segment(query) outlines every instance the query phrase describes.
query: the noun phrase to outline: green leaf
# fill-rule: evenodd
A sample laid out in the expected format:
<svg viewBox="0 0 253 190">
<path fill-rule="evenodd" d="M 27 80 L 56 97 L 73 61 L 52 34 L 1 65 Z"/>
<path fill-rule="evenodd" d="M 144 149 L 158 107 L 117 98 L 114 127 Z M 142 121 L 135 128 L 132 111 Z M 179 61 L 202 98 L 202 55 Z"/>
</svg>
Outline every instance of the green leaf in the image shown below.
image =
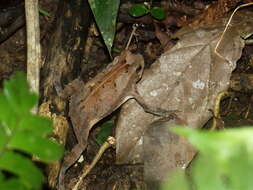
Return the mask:
<svg viewBox="0 0 253 190">
<path fill-rule="evenodd" d="M 253 145 L 253 139 L 251 138 L 253 135 L 253 128 L 249 128 L 231 129 L 224 131 L 213 131 L 195 130 L 187 128 L 172 128 L 175 132 L 184 136 L 197 148 L 203 153 L 206 154 L 210 154 L 217 153 L 222 157 L 225 159 L 236 151 L 229 151 L 239 149 L 243 146 L 247 147 L 250 150 Z"/>
<path fill-rule="evenodd" d="M 37 115 L 29 114 L 21 120 L 19 124 L 20 126 L 19 130 L 23 130 L 28 131 L 26 130 L 33 131 L 34 134 L 38 134 L 39 135 L 44 136 L 52 132 L 53 128 L 52 127 L 52 121 L 48 118 Z"/>
<path fill-rule="evenodd" d="M 7 132 L 8 134 L 8 129 L 5 130 L 3 126 L 1 125 L 1 121 L 0 123 L 0 152 L 1 152 L 5 144 L 7 143 L 8 139 L 8 135 Z"/>
<path fill-rule="evenodd" d="M 116 29 L 116 19 L 117 17 L 120 0 L 88 0 L 90 6 L 95 18 L 95 20 L 101 33 L 106 46 L 110 54 L 111 54 L 111 47 L 112 47 Z"/>
<path fill-rule="evenodd" d="M 44 179 L 43 175 L 40 169 L 38 169 L 32 161 L 30 156 L 29 158 L 26 153 L 39 157 L 41 160 L 46 161 L 56 160 L 62 155 L 63 151 L 59 145 L 47 138 L 47 135 L 52 132 L 52 122 L 48 119 L 37 115 L 33 115 L 29 112 L 37 102 L 38 96 L 30 92 L 28 84 L 25 75 L 21 73 L 18 73 L 13 76 L 11 80 L 4 82 L 4 87 L 3 91 L 0 91 L 0 170 L 9 171 L 8 176 L 4 176 L 5 172 L 0 172 L 0 189 L 16 189 L 20 190 L 37 189 L 41 189 L 42 183 Z"/>
<path fill-rule="evenodd" d="M 42 172 L 37 168 L 31 160 L 21 155 L 21 154 L 10 151 L 6 151 L 0 155 L 0 168 L 4 170 L 8 171 L 17 175 L 25 186 L 28 188 L 40 189 L 43 181 L 44 179 Z"/>
<path fill-rule="evenodd" d="M 153 18 L 154 17 L 156 19 L 161 20 L 165 18 L 165 14 L 164 9 L 163 9 L 159 7 L 154 7 L 150 10 L 152 11 L 150 12 Z"/>
<path fill-rule="evenodd" d="M 217 159 L 214 155 L 210 156 L 206 155 L 201 155 L 196 162 L 195 166 L 193 169 L 193 178 L 195 182 L 197 189 L 219 189 L 223 190 L 238 189 L 248 189 L 248 190 L 252 189 L 252 180 L 253 170 L 252 153 L 248 154 L 245 148 L 242 147 L 238 150 L 230 149 L 231 155 L 225 159 L 223 159 L 218 155 Z M 204 170 L 209 172 L 205 173 Z"/>
<path fill-rule="evenodd" d="M 18 117 L 9 104 L 9 103 L 6 97 L 2 94 L 0 94 L 0 115 L 1 127 L 3 127 L 6 133 L 6 134 L 10 134 L 12 129 L 17 126 L 17 117 Z"/>
<path fill-rule="evenodd" d="M 115 122 L 109 121 L 104 123 L 103 123 L 100 130 L 98 134 L 97 133 L 96 142 L 100 145 L 102 145 L 107 139 L 110 135 L 111 135 L 114 123 Z"/>
<path fill-rule="evenodd" d="M 192 167 L 192 171 L 190 179 L 192 179 L 191 184 L 194 184 L 196 189 L 212 189 L 227 190 L 236 189 L 252 190 L 253 160 L 253 138 L 252 140 L 253 132 L 253 127 L 244 128 L 236 129 L 229 129 L 222 131 L 213 131 L 195 130 L 187 128 L 176 128 L 170 129 L 184 136 L 199 150 L 199 154 Z M 174 189 L 179 189 L 175 187 Z"/>
<path fill-rule="evenodd" d="M 132 6 L 128 11 L 129 14 L 134 17 L 140 17 L 145 15 L 149 13 L 149 11 L 147 7 L 143 4 L 136 4 Z"/>
<path fill-rule="evenodd" d="M 21 179 L 16 178 L 13 178 L 0 182 L 0 189 L 3 190 L 28 190 L 20 180 Z"/>
<path fill-rule="evenodd" d="M 0 185 L 2 182 L 5 178 L 5 177 L 1 171 L 0 172 Z M 0 189 L 1 189 L 1 188 L 0 187 Z"/>
<path fill-rule="evenodd" d="M 21 116 L 25 114 L 23 113 L 28 113 L 37 102 L 38 100 L 38 96 L 30 91 L 29 88 L 25 75 L 23 73 L 17 72 L 12 78 L 12 80 L 6 81 L 4 83 L 4 94 L 8 102 L 8 104 L 14 112 Z"/>
<path fill-rule="evenodd" d="M 162 183 L 162 187 L 161 190 L 187 190 L 189 189 L 189 185 L 186 179 L 186 177 L 183 171 L 181 170 L 177 170 L 179 171 L 176 171 L 174 175 L 171 178 L 171 179 L 163 184 Z"/>
<path fill-rule="evenodd" d="M 39 13 L 49 17 L 51 17 L 50 13 L 47 11 L 43 9 L 39 8 Z"/>
<path fill-rule="evenodd" d="M 51 140 L 37 135 L 32 133 L 26 132 L 19 132 L 14 135 L 9 144 L 8 147 L 24 151 L 24 152 L 28 153 L 37 157 L 43 161 L 51 161 L 59 159 L 62 155 L 63 151 L 58 144 L 57 144 Z"/>
</svg>

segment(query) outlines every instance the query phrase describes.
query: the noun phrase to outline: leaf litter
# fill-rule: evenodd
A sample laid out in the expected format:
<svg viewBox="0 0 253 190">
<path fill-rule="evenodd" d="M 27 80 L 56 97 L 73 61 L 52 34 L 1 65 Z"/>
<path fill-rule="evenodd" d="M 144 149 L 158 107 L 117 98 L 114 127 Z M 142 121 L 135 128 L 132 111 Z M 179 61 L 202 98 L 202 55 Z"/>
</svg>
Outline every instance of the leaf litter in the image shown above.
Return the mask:
<svg viewBox="0 0 253 190">
<path fill-rule="evenodd" d="M 227 18 L 208 26 L 197 29 L 193 29 L 185 27 L 178 31 L 175 36 L 179 39 L 178 43 L 172 48 L 164 53 L 150 68 L 145 71 L 141 81 L 137 85 L 138 90 L 145 100 L 153 106 L 159 106 L 164 109 L 179 110 L 178 117 L 171 121 L 164 121 L 167 127 L 170 124 L 177 124 L 186 125 L 192 128 L 200 128 L 213 116 L 209 109 L 213 110 L 215 99 L 219 93 L 228 89 L 232 71 L 236 68 L 236 62 L 241 56 L 244 43 L 242 36 L 247 36 L 253 32 L 253 13 L 244 9 L 236 12 L 217 50 L 220 55 L 216 54 L 214 51 L 229 18 Z M 182 138 L 176 135 L 167 134 L 162 127 L 155 129 L 156 125 L 152 122 L 157 122 L 158 117 L 152 115 L 147 113 L 133 100 L 126 102 L 122 108 L 118 121 L 116 131 L 116 155 L 117 163 L 121 164 L 132 163 L 144 163 L 145 170 L 152 169 L 145 166 L 152 166 L 154 170 L 148 173 L 156 176 L 145 176 L 150 178 L 157 177 L 159 181 L 164 178 L 166 174 L 175 168 L 187 166 L 194 156 L 195 152 L 191 145 Z M 153 156 L 154 152 L 158 153 L 162 157 Z M 147 160 L 147 153 L 151 156 L 152 160 Z M 150 144 L 147 142 L 159 142 L 156 144 Z M 167 135 L 171 138 L 162 138 Z M 156 134 L 152 133 L 152 129 Z M 145 155 L 145 160 L 142 156 Z"/>
</svg>

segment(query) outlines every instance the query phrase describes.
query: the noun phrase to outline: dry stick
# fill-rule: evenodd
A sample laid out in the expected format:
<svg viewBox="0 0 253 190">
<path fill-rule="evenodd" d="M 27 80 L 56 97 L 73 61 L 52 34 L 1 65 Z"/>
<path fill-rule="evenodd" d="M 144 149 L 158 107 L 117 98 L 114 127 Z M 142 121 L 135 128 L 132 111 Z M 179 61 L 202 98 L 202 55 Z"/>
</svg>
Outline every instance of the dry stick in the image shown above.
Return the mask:
<svg viewBox="0 0 253 190">
<path fill-rule="evenodd" d="M 104 152 L 109 148 L 115 145 L 116 143 L 116 139 L 113 137 L 109 136 L 107 139 L 107 140 L 100 148 L 98 152 L 94 158 L 91 164 L 84 168 L 83 171 L 82 175 L 79 177 L 78 181 L 72 190 L 78 190 L 78 188 L 84 177 L 85 178 L 87 175 L 96 164 L 101 157 Z"/>
<path fill-rule="evenodd" d="M 138 24 L 133 24 L 132 29 L 133 27 L 133 29 L 130 36 L 127 44 L 125 49 L 127 50 L 131 42 L 133 37 L 136 33 L 135 33 L 138 27 Z"/>
<path fill-rule="evenodd" d="M 39 80 L 40 72 L 39 74 L 40 68 L 41 55 L 40 40 L 39 20 L 38 1 L 39 0 L 25 0 L 25 7 L 26 21 L 27 41 L 27 79 L 30 86 L 31 91 L 36 93 L 39 94 Z M 37 113 L 37 107 L 38 106 L 34 107 L 32 111 L 33 113 Z"/>
<path fill-rule="evenodd" d="M 226 32 L 229 26 L 229 25 L 231 22 L 234 15 L 237 11 L 238 9 L 249 6 L 253 5 L 253 2 L 245 4 L 243 4 L 239 6 L 234 10 L 229 19 L 223 32 L 218 42 L 217 43 L 215 48 L 214 51 L 220 58 L 224 59 L 224 58 L 221 54 L 217 52 L 217 50 Z"/>
</svg>

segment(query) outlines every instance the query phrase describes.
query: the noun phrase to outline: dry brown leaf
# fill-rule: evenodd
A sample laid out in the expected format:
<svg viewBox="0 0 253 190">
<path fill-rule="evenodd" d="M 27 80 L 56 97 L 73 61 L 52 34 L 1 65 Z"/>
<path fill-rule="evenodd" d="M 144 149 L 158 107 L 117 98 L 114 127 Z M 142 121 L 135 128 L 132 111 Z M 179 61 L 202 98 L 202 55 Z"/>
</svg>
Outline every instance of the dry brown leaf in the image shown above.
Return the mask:
<svg viewBox="0 0 253 190">
<path fill-rule="evenodd" d="M 208 24 L 212 24 L 221 18 L 223 18 L 226 13 L 227 13 L 237 5 L 241 0 L 218 0 L 217 2 L 213 4 L 200 14 L 196 16 L 191 20 L 186 22 L 187 23 L 180 23 L 178 24 L 182 26 L 188 24 L 193 28 L 200 27 L 204 26 Z"/>
<path fill-rule="evenodd" d="M 178 116 L 181 118 L 180 122 L 194 128 L 200 128 L 211 118 L 212 114 L 208 110 L 213 108 L 215 97 L 222 91 L 226 90 L 229 84 L 231 73 L 236 68 L 236 61 L 240 58 L 242 49 L 244 46 L 244 42 L 240 36 L 245 35 L 253 31 L 253 13 L 242 11 L 236 13 L 227 34 L 226 33 L 217 51 L 225 58 L 223 58 L 214 53 L 214 49 L 224 29 L 226 22 L 207 28 L 203 28 L 196 30 L 189 30 L 178 36 L 179 41 L 173 48 L 166 52 L 152 65 L 150 69 L 145 71 L 142 79 L 138 84 L 138 90 L 145 100 L 154 106 L 172 110 L 179 110 Z M 143 135 L 152 122 L 158 118 L 147 113 L 132 99 L 123 106 L 118 122 L 116 132 L 117 146 L 116 144 L 117 163 L 143 163 Z M 176 142 L 172 140 L 168 146 L 169 147 L 177 146 L 177 149 L 172 149 L 168 155 L 168 160 L 174 160 L 170 157 L 181 155 L 177 160 L 184 160 L 184 165 L 192 161 L 186 157 L 187 153 L 192 151 L 193 148 L 179 140 Z M 166 165 L 178 167 L 177 164 L 172 162 Z M 161 165 L 165 163 L 158 163 Z"/>
<path fill-rule="evenodd" d="M 183 124 L 183 122 L 175 118 L 175 119 L 167 121 L 164 119 L 160 119 L 152 123 L 145 132 L 143 146 L 144 147 L 143 154 L 145 159 L 144 162 L 144 178 L 147 185 L 148 189 L 153 190 L 157 190 L 160 188 L 157 188 L 164 179 L 168 180 L 170 176 L 169 175 L 174 174 L 171 172 L 177 168 L 181 168 L 185 169 L 196 153 L 195 149 L 191 146 L 185 138 L 182 138 L 176 134 L 171 132 L 167 129 L 169 125 L 178 124 Z"/>
</svg>

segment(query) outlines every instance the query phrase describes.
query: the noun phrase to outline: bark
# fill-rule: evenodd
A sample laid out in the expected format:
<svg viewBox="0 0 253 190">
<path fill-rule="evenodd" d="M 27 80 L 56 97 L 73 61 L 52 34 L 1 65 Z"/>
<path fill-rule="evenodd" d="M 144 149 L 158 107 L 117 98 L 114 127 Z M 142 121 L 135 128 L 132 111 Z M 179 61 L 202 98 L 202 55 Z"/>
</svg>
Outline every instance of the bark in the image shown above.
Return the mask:
<svg viewBox="0 0 253 190">
<path fill-rule="evenodd" d="M 40 113 L 41 113 L 52 118 L 54 123 L 54 138 L 64 146 L 65 145 L 67 132 L 69 128 L 67 120 L 65 116 L 66 108 L 66 102 L 58 97 L 57 90 L 61 89 L 63 85 L 76 78 L 79 71 L 81 61 L 83 58 L 84 47 L 88 31 L 90 20 L 90 13 L 87 1 L 79 0 L 72 1 L 66 0 L 60 0 L 58 4 L 58 8 L 53 26 L 54 28 L 48 36 L 50 36 L 46 59 L 41 72 L 41 100 Z M 59 162 L 57 162 L 48 166 L 48 182 L 51 187 L 55 187 L 59 169 Z"/>
<path fill-rule="evenodd" d="M 87 1 L 83 1 L 79 0 L 75 1 L 70 1 L 64 0 L 59 2 L 55 23 L 53 27 L 55 26 L 55 29 L 52 34 L 49 43 L 47 57 L 44 65 L 42 71 L 42 91 L 44 100 L 53 99 L 56 95 L 55 89 L 61 86 L 63 81 L 65 84 L 70 81 L 77 76 L 77 72 L 80 66 L 80 63 L 83 56 L 83 50 L 88 30 L 90 17 L 90 13 Z"/>
</svg>

